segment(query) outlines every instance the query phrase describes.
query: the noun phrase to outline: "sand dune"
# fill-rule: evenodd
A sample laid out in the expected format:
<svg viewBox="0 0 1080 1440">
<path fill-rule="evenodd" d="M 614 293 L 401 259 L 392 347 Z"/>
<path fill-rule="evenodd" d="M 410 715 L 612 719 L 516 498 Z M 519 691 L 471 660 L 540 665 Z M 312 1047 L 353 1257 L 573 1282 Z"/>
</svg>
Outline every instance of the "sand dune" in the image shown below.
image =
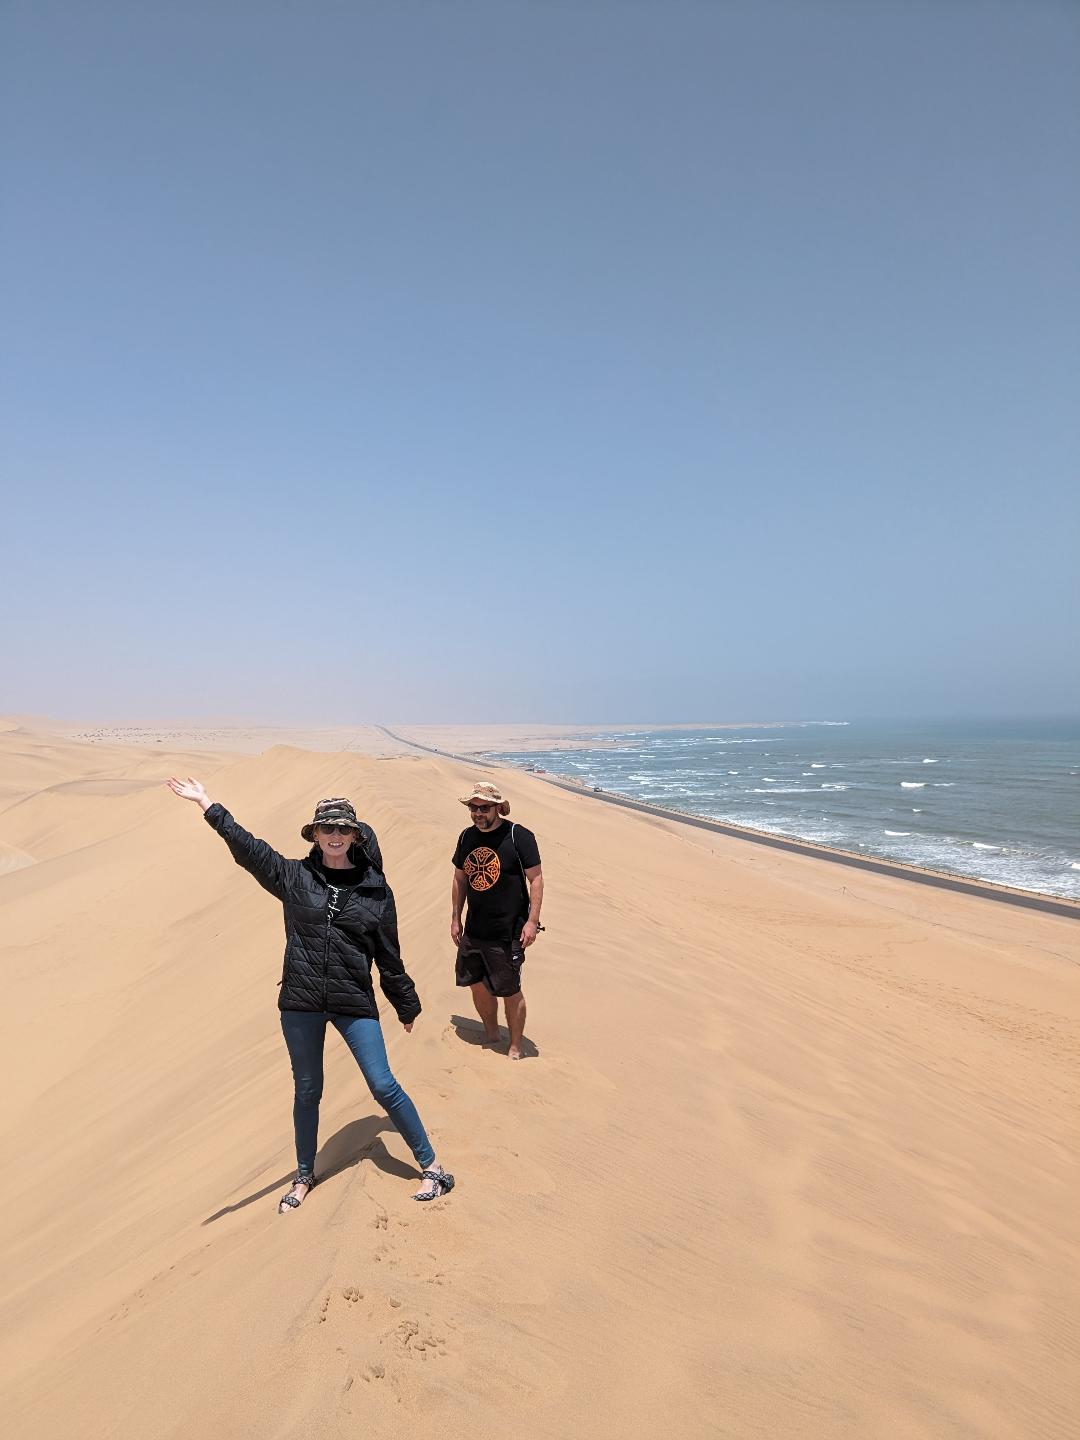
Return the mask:
<svg viewBox="0 0 1080 1440">
<path fill-rule="evenodd" d="M 318 752 L 282 743 L 258 755 L 200 750 L 190 733 L 79 741 L 24 726 L 0 730 L 0 854 L 19 858 L 1 877 L 6 1084 L 0 1116 L 7 1167 L 2 1360 L 9 1426 L 38 1440 L 84 1437 L 560 1436 L 781 1437 L 1028 1440 L 1074 1434 L 1078 1392 L 1077 1074 L 1080 1069 L 1080 925 L 757 847 L 595 803 L 522 774 L 508 777 L 516 816 L 539 833 L 548 884 L 544 934 L 525 966 L 534 1057 L 518 1065 L 479 1047 L 467 997 L 454 989 L 447 927 L 450 852 L 465 815 L 455 801 L 471 771 L 439 755 Z M 426 1009 L 411 1037 L 383 1009 L 390 1056 L 459 1185 L 440 1205 L 415 1206 L 409 1152 L 372 1106 L 340 1042 L 330 1040 L 319 1165 L 324 1181 L 297 1215 L 279 1218 L 274 1203 L 292 1168 L 289 1071 L 275 1010 L 281 911 L 234 863 L 196 811 L 153 782 L 173 769 L 196 774 L 241 820 L 287 853 L 303 853 L 298 831 L 319 795 L 348 793 L 378 832 L 401 910 L 404 953 Z"/>
</svg>

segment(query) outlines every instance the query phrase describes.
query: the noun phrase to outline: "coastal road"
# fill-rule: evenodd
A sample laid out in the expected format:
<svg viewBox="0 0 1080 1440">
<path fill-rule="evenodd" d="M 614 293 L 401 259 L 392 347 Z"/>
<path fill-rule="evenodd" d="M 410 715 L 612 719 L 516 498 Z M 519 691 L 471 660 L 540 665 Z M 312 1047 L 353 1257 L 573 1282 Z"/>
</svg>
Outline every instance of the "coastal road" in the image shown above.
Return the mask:
<svg viewBox="0 0 1080 1440">
<path fill-rule="evenodd" d="M 733 838 L 869 872 L 1073 919 L 1080 920 L 1080 903 L 1038 895 L 1032 892 L 1015 891 L 914 867 L 910 867 L 765 833 L 653 805 L 613 793 L 592 790 L 578 784 L 543 774 L 533 777 L 574 794 Z M 419 744 L 382 726 L 378 728 L 390 738 L 409 747 L 486 769 L 505 768 L 477 760 L 475 756 L 465 756 Z"/>
</svg>

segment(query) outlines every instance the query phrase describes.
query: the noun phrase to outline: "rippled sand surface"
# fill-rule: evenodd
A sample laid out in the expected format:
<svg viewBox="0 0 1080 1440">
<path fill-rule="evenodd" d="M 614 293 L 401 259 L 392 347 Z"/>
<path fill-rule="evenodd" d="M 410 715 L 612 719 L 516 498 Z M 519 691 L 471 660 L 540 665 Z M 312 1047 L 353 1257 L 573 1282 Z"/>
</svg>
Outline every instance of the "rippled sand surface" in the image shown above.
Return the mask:
<svg viewBox="0 0 1080 1440">
<path fill-rule="evenodd" d="M 544 933 L 525 964 L 530 1059 L 518 1064 L 480 1045 L 467 994 L 455 990 L 448 928 L 450 861 L 472 767 L 372 733 L 336 750 L 251 726 L 245 745 L 184 726 L 77 737 L 14 723 L 0 734 L 0 942 L 6 998 L 0 1017 L 7 1073 L 0 1114 L 6 1169 L 0 1357 L 9 1427 L 36 1440 L 152 1437 L 571 1436 L 1065 1440 L 1078 1408 L 1080 971 L 1080 924 L 775 851 L 593 801 L 523 774 L 505 777 L 516 818 L 538 833 L 548 886 Z M 318 797 L 346 793 L 377 830 L 400 907 L 404 953 L 425 1008 L 412 1036 L 384 1012 L 390 1058 L 459 1184 L 439 1205 L 416 1206 L 412 1157 L 368 1097 L 341 1042 L 328 1040 L 318 1187 L 297 1214 L 279 1218 L 275 1203 L 291 1171 L 291 1078 L 274 1008 L 281 953 L 281 908 L 238 869 L 198 814 L 158 784 L 170 772 L 193 773 L 248 826 L 290 855 Z"/>
</svg>

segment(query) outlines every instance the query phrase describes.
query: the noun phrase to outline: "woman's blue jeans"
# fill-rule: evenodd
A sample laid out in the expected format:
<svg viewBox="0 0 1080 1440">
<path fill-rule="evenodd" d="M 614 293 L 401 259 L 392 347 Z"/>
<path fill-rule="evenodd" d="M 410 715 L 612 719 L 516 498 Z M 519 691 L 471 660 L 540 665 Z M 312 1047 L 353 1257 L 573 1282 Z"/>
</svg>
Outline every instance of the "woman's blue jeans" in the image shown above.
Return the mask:
<svg viewBox="0 0 1080 1440">
<path fill-rule="evenodd" d="M 282 1029 L 289 1052 L 295 1085 L 294 1122 L 298 1171 L 313 1174 L 317 1147 L 319 1107 L 323 1091 L 323 1050 L 327 1021 L 339 1031 L 355 1058 L 374 1099 L 386 1110 L 408 1145 L 421 1169 L 428 1167 L 436 1155 L 414 1105 L 389 1069 L 380 1020 L 327 1013 L 326 1012 L 280 1011 Z"/>
</svg>

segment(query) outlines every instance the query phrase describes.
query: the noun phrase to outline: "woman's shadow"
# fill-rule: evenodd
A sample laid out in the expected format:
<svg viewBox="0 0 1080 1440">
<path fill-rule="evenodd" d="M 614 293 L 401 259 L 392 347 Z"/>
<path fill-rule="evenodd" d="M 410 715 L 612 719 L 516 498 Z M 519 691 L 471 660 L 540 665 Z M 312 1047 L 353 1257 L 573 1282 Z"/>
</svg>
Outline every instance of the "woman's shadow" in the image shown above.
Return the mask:
<svg viewBox="0 0 1080 1440">
<path fill-rule="evenodd" d="M 369 1159 L 383 1173 L 414 1181 L 419 1175 L 417 1168 L 397 1159 L 389 1153 L 379 1136 L 382 1131 L 396 1129 L 386 1116 L 371 1116 L 347 1123 L 322 1146 L 316 1164 L 316 1175 L 320 1185 L 337 1175 L 356 1166 L 364 1159 Z M 296 1171 L 290 1171 L 278 1180 L 232 1204 L 220 1209 L 204 1219 L 201 1225 L 207 1225 L 229 1214 L 234 1213 L 290 1184 Z"/>
</svg>

